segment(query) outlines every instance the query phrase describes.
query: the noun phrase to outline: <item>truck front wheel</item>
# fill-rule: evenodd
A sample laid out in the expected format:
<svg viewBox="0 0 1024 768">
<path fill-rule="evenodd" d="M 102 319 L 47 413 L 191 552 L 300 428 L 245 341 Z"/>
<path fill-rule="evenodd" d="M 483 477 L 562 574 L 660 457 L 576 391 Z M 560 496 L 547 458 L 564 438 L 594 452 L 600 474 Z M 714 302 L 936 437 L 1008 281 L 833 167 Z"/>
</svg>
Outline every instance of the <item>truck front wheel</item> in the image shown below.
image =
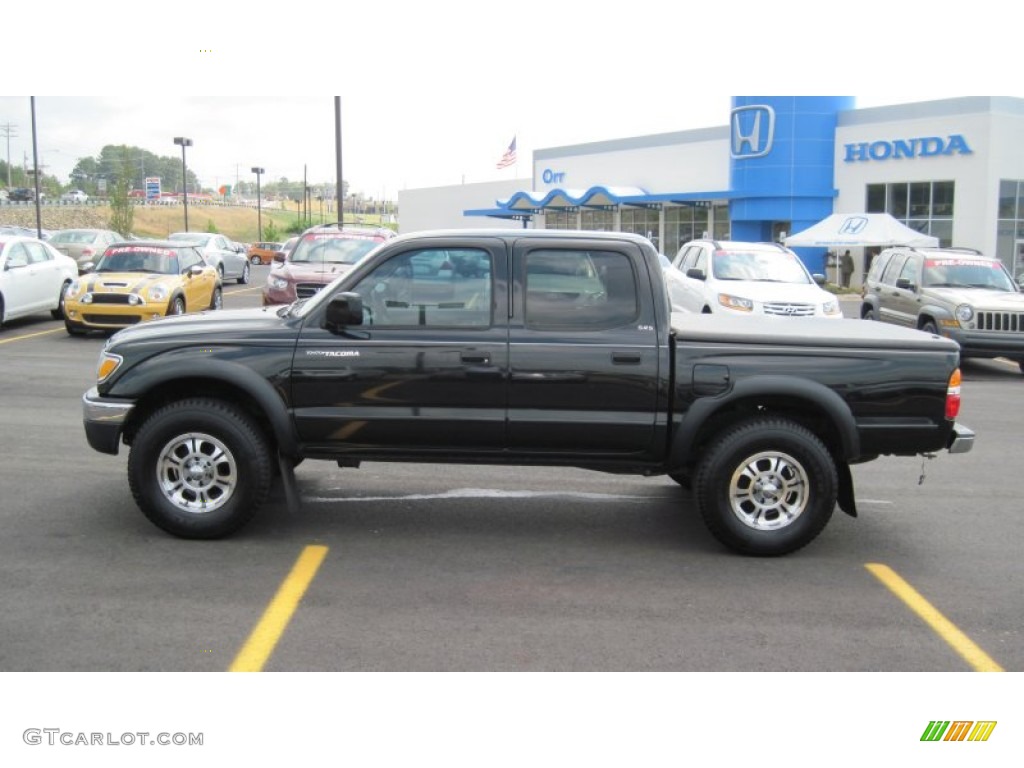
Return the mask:
<svg viewBox="0 0 1024 768">
<path fill-rule="evenodd" d="M 695 481 L 696 498 L 703 518 L 712 535 L 725 545 L 742 554 L 761 556 L 784 555 L 803 547 L 820 534 L 832 516 L 838 492 L 838 481 L 835 463 L 827 448 L 814 434 L 802 426 L 785 418 L 760 417 L 736 425 L 711 445 L 700 464 Z"/>
<path fill-rule="evenodd" d="M 251 519 L 268 494 L 273 471 L 270 448 L 262 431 L 250 416 L 231 404 L 210 398 L 193 398 L 170 404 L 153 413 L 140 428 L 133 442 L 128 462 L 129 485 L 136 502 L 148 519 L 163 530 L 182 538 L 209 539 L 225 536 L 239 529 Z"/>
</svg>

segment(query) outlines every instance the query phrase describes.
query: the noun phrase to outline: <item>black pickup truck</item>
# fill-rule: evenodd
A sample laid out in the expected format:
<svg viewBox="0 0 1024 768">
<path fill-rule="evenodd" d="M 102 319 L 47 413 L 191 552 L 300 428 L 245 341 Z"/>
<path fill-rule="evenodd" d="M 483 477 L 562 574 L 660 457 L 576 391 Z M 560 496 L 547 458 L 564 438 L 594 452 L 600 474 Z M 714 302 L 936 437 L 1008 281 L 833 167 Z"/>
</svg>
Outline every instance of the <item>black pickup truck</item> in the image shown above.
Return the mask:
<svg viewBox="0 0 1024 768">
<path fill-rule="evenodd" d="M 210 312 L 149 322 L 120 331 L 109 339 L 99 361 L 98 384 L 83 396 L 87 441 L 98 451 L 116 455 L 121 441 L 130 446 L 127 475 L 136 502 L 151 522 L 173 534 L 194 539 L 226 536 L 250 520 L 279 476 L 289 505 L 299 504 L 293 466 L 305 459 L 326 459 L 351 468 L 363 461 L 569 466 L 618 473 L 667 475 L 691 490 L 711 534 L 735 552 L 781 556 L 815 539 L 837 506 L 856 515 L 850 465 L 879 457 L 968 451 L 975 435 L 955 422 L 960 400 L 959 350 L 955 342 L 922 332 L 856 320 L 741 318 L 671 313 L 657 253 L 647 239 L 629 234 L 524 230 L 427 232 L 397 237 L 374 250 L 357 267 L 310 299 L 279 307 Z"/>
</svg>

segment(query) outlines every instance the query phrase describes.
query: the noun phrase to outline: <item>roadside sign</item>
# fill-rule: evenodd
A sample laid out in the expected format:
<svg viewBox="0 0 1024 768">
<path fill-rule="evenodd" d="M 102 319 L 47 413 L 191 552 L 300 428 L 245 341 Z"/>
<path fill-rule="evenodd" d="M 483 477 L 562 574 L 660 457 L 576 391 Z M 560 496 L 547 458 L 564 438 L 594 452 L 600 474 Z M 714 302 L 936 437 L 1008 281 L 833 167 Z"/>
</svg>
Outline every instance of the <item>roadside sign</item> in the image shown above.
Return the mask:
<svg viewBox="0 0 1024 768">
<path fill-rule="evenodd" d="M 145 177 L 145 191 L 147 201 L 152 201 L 159 200 L 161 196 L 161 177 Z"/>
</svg>

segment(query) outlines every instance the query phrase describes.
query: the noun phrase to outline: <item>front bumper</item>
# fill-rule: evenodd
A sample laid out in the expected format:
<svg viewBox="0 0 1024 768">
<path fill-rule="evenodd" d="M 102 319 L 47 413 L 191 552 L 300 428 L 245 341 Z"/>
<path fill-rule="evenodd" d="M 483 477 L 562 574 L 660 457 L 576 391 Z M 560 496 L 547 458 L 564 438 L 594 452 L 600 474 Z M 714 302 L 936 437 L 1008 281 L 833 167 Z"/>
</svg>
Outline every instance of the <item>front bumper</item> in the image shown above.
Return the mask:
<svg viewBox="0 0 1024 768">
<path fill-rule="evenodd" d="M 117 455 L 124 424 L 134 407 L 134 401 L 104 398 L 99 395 L 97 388 L 93 387 L 83 395 L 83 422 L 88 443 L 96 451 L 113 455 Z"/>
<path fill-rule="evenodd" d="M 964 453 L 971 451 L 974 445 L 975 433 L 971 430 L 959 424 L 955 424 L 948 443 L 947 448 L 951 454 Z"/>
<path fill-rule="evenodd" d="M 65 306 L 65 317 L 72 324 L 87 328 L 102 329 L 119 329 L 150 320 L 160 319 L 166 316 L 166 304 L 149 303 L 136 305 L 88 304 L 67 302 Z"/>
</svg>

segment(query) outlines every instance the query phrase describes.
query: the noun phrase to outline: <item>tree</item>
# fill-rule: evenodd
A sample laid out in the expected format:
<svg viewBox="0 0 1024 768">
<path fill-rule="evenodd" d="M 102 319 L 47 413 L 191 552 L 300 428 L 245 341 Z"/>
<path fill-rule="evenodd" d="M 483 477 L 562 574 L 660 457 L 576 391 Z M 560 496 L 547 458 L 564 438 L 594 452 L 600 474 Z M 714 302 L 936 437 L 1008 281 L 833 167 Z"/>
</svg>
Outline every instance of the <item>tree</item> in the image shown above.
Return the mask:
<svg viewBox="0 0 1024 768">
<path fill-rule="evenodd" d="M 111 211 L 109 227 L 123 236 L 128 236 L 132 231 L 134 209 L 129 197 L 133 182 L 133 166 L 132 157 L 127 147 L 123 147 L 122 159 L 119 171 L 114 177 L 112 186 L 109 190 L 109 200 Z"/>
</svg>

